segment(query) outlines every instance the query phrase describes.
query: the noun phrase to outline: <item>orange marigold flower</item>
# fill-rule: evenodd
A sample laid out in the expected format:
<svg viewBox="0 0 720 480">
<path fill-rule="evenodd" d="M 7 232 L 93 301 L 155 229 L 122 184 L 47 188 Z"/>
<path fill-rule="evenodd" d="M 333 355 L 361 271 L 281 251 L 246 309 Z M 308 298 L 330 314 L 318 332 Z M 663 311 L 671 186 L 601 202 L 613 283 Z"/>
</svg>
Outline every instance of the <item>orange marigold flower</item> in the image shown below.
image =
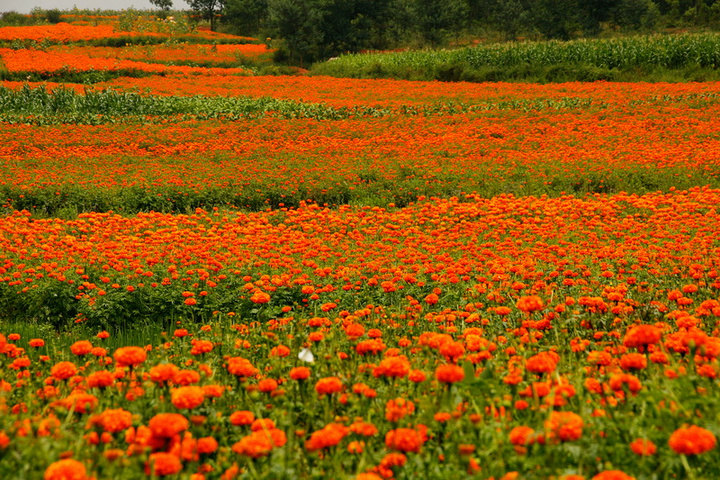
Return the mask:
<svg viewBox="0 0 720 480">
<path fill-rule="evenodd" d="M 276 424 L 272 419 L 266 418 L 260 418 L 252 422 L 251 429 L 252 431 L 271 430 L 276 428 Z"/>
<path fill-rule="evenodd" d="M 509 438 L 510 442 L 514 445 L 521 446 L 529 445 L 535 442 L 533 437 L 535 432 L 532 428 L 525 426 L 517 426 L 512 429 L 509 434 Z"/>
<path fill-rule="evenodd" d="M 180 414 L 172 413 L 160 413 L 151 418 L 148 423 L 148 426 L 154 437 L 163 438 L 169 438 L 183 431 L 187 430 L 189 426 L 189 422 L 187 418 Z"/>
<path fill-rule="evenodd" d="M 264 292 L 258 291 L 257 291 L 250 298 L 253 303 L 260 304 L 264 304 L 270 302 L 270 295 Z"/>
<path fill-rule="evenodd" d="M 65 380 L 72 377 L 76 375 L 78 371 L 76 365 L 73 363 L 68 361 L 64 361 L 56 364 L 51 368 L 50 375 L 54 378 L 58 380 Z"/>
<path fill-rule="evenodd" d="M 182 463 L 179 457 L 175 454 L 163 452 L 158 452 L 150 455 L 150 457 L 146 465 L 146 469 L 145 470 L 147 475 L 162 476 L 178 474 L 182 469 Z"/>
<path fill-rule="evenodd" d="M 403 398 L 390 399 L 386 404 L 385 418 L 389 421 L 396 422 L 408 415 L 414 413 L 415 409 L 414 403 Z"/>
<path fill-rule="evenodd" d="M 716 445 L 716 438 L 713 433 L 701 427 L 692 425 L 688 427 L 682 427 L 676 430 L 670 437 L 668 444 L 677 454 L 692 455 L 697 455 L 714 449 Z"/>
<path fill-rule="evenodd" d="M 518 300 L 517 307 L 518 309 L 524 312 L 529 313 L 543 309 L 544 305 L 542 299 L 538 296 L 526 296 L 522 297 Z"/>
<path fill-rule="evenodd" d="M 104 388 L 113 385 L 115 378 L 112 372 L 105 370 L 99 370 L 88 375 L 85 380 L 88 387 L 93 388 Z"/>
<path fill-rule="evenodd" d="M 554 352 L 541 352 L 541 353 L 534 355 L 527 359 L 526 364 L 526 369 L 531 372 L 537 374 L 553 372 L 556 369 L 559 358 Z"/>
<path fill-rule="evenodd" d="M 645 439 L 639 438 L 630 443 L 630 447 L 633 452 L 638 455 L 643 456 L 650 456 L 655 454 L 657 450 L 656 445 L 652 441 Z"/>
<path fill-rule="evenodd" d="M 278 345 L 280 346 L 273 347 L 270 352 L 269 356 L 272 357 L 281 357 L 281 358 L 289 356 L 291 351 L 289 350 L 291 349 L 284 345 Z"/>
<path fill-rule="evenodd" d="M 339 444 L 342 439 L 349 434 L 350 430 L 349 428 L 341 424 L 335 423 L 327 424 L 323 429 L 314 432 L 305 444 L 305 448 L 310 451 L 313 451 L 327 448 Z"/>
<path fill-rule="evenodd" d="M 336 376 L 319 379 L 315 386 L 316 392 L 320 395 L 329 395 L 340 392 L 342 389 L 342 381 Z"/>
<path fill-rule="evenodd" d="M 240 377 L 249 377 L 254 376 L 259 371 L 254 367 L 250 361 L 242 357 L 232 357 L 228 359 L 228 364 L 227 369 L 230 374 Z"/>
<path fill-rule="evenodd" d="M 235 443 L 232 447 L 233 451 L 239 454 L 253 458 L 258 458 L 266 455 L 270 453 L 274 447 L 282 447 L 287 441 L 285 433 L 281 430 L 275 428 L 270 430 L 263 430 L 253 431 L 250 435 L 243 437 L 240 441 Z"/>
<path fill-rule="evenodd" d="M 642 387 L 640 380 L 635 376 L 631 374 L 626 374 L 616 374 L 612 375 L 608 383 L 609 387 L 614 391 L 621 391 L 623 388 L 623 386 L 627 387 L 630 392 L 634 394 L 638 392 Z"/>
<path fill-rule="evenodd" d="M 203 403 L 205 396 L 203 389 L 198 386 L 184 386 L 173 390 L 171 396 L 171 401 L 176 408 L 181 409 L 192 409 L 198 407 Z"/>
<path fill-rule="evenodd" d="M 166 382 L 170 381 L 177 374 L 180 369 L 175 365 L 171 363 L 162 363 L 164 364 L 159 364 L 152 367 L 149 372 L 149 376 L 150 380 L 157 383 Z"/>
<path fill-rule="evenodd" d="M 79 461 L 72 459 L 64 459 L 53 463 L 46 468 L 44 475 L 44 480 L 86 480 L 87 478 L 86 467 Z"/>
<path fill-rule="evenodd" d="M 55 403 L 63 407 L 76 413 L 87 413 L 96 407 L 98 403 L 98 398 L 93 395 L 77 391 L 72 393 L 67 397 Z"/>
<path fill-rule="evenodd" d="M 75 355 L 81 356 L 90 353 L 93 347 L 90 341 L 84 340 L 73 343 L 70 347 L 71 352 Z"/>
<path fill-rule="evenodd" d="M 141 364 L 147 359 L 147 352 L 141 347 L 130 346 L 128 347 L 122 347 L 117 349 L 114 354 L 114 358 L 118 365 L 119 366 L 128 366 L 133 367 Z"/>
<path fill-rule="evenodd" d="M 305 380 L 310 377 L 311 371 L 308 367 L 304 367 L 296 367 L 290 370 L 289 375 L 291 379 L 296 380 Z"/>
<path fill-rule="evenodd" d="M 658 343 L 662 337 L 662 331 L 653 325 L 643 324 L 645 325 L 637 325 L 628 329 L 623 340 L 623 345 L 628 348 L 637 348 Z"/>
<path fill-rule="evenodd" d="M 278 382 L 274 379 L 262 379 L 258 384 L 258 390 L 264 393 L 268 393 L 272 392 L 278 388 Z"/>
<path fill-rule="evenodd" d="M 434 293 L 431 293 L 424 298 L 424 301 L 429 305 L 434 305 L 438 303 L 439 299 L 438 295 Z"/>
<path fill-rule="evenodd" d="M 410 371 L 410 363 L 405 355 L 392 357 L 384 358 L 376 368 L 374 368 L 372 373 L 374 377 L 378 377 L 383 376 L 393 378 L 402 378 L 408 375 Z"/>
<path fill-rule="evenodd" d="M 199 355 L 211 352 L 214 346 L 212 341 L 204 340 L 199 340 L 195 339 L 191 341 L 192 345 L 191 353 L 193 355 Z"/>
<path fill-rule="evenodd" d="M 398 428 L 400 429 L 391 430 L 386 434 L 385 441 L 386 447 L 392 450 L 396 450 L 402 452 L 413 452 L 418 453 L 423 443 L 422 435 L 416 430 L 405 428 Z"/>
<path fill-rule="evenodd" d="M 373 436 L 378 434 L 379 432 L 377 428 L 374 424 L 362 421 L 356 421 L 349 427 L 352 432 L 358 435 L 365 436 Z"/>
<path fill-rule="evenodd" d="M 437 367 L 435 373 L 435 378 L 440 382 L 449 384 L 458 382 L 463 380 L 465 376 L 463 368 L 459 366 L 452 364 L 445 364 Z"/>
<path fill-rule="evenodd" d="M 231 414 L 229 419 L 232 425 L 239 426 L 245 425 L 249 425 L 253 423 L 255 419 L 255 417 L 253 413 L 249 411 L 236 411 Z"/>
<path fill-rule="evenodd" d="M 423 371 L 419 370 L 412 370 L 409 374 L 408 376 L 409 380 L 415 383 L 419 383 L 425 381 L 426 379 L 426 375 Z"/>
<path fill-rule="evenodd" d="M 29 346 L 32 347 L 39 348 L 45 346 L 45 341 L 42 339 L 31 339 L 29 342 Z M 0 349 L 1 351 L 1 347 Z"/>
<path fill-rule="evenodd" d="M 111 433 L 117 433 L 125 430 L 132 426 L 132 413 L 121 408 L 119 409 L 110 409 L 106 410 L 100 414 L 98 422 L 104 431 Z"/>
<path fill-rule="evenodd" d="M 644 354 L 636 353 L 629 353 L 621 356 L 620 361 L 621 368 L 624 370 L 639 370 L 643 369 L 647 367 L 647 359 Z"/>
<path fill-rule="evenodd" d="M 562 441 L 569 441 L 578 440 L 582 435 L 582 431 L 584 424 L 582 417 L 572 412 L 562 412 L 552 411 L 549 418 L 545 423 L 545 427 L 549 434 L 550 438 L 556 438 Z"/>
<path fill-rule="evenodd" d="M 591 480 L 636 480 L 635 478 L 619 470 L 608 470 L 595 475 Z"/>
</svg>

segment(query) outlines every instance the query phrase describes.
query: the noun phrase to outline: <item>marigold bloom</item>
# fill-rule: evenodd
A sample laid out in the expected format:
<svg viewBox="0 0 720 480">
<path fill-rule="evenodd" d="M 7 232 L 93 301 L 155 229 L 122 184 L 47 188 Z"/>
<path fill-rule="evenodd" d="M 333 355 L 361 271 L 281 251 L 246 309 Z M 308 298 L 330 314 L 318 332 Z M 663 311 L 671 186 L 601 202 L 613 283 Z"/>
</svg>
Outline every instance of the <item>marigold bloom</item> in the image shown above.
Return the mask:
<svg viewBox="0 0 720 480">
<path fill-rule="evenodd" d="M 423 443 L 424 443 L 421 434 L 416 430 L 405 428 L 398 428 L 400 429 L 391 430 L 386 434 L 385 441 L 386 447 L 392 450 L 396 450 L 402 452 L 413 452 L 418 453 Z"/>
<path fill-rule="evenodd" d="M 260 304 L 264 304 L 270 302 L 270 295 L 264 292 L 258 291 L 251 296 L 251 300 L 253 303 Z"/>
<path fill-rule="evenodd" d="M 352 432 L 358 435 L 365 436 L 373 436 L 378 434 L 379 432 L 377 428 L 374 424 L 362 421 L 356 421 L 349 427 Z"/>
<path fill-rule="evenodd" d="M 188 429 L 189 425 L 188 419 L 182 415 L 174 413 L 160 413 L 151 418 L 148 423 L 148 426 L 153 436 L 161 438 L 168 438 Z"/>
<path fill-rule="evenodd" d="M 230 415 L 229 419 L 231 424 L 237 426 L 247 425 L 251 425 L 254 421 L 255 417 L 253 413 L 249 411 L 235 411 Z"/>
<path fill-rule="evenodd" d="M 518 300 L 517 307 L 518 309 L 524 312 L 529 313 L 543 309 L 544 305 L 542 299 L 538 296 L 526 296 L 522 297 Z"/>
<path fill-rule="evenodd" d="M 87 476 L 86 467 L 79 461 L 72 459 L 64 459 L 53 463 L 46 468 L 44 475 L 44 480 L 87 480 Z"/>
<path fill-rule="evenodd" d="M 39 348 L 45 346 L 45 341 L 42 339 L 31 339 L 29 342 L 29 346 L 32 347 Z M 1 351 L 3 349 L 1 348 L 0 348 Z"/>
<path fill-rule="evenodd" d="M 227 368 L 228 372 L 235 376 L 242 377 L 249 377 L 254 376 L 259 371 L 254 367 L 250 361 L 242 357 L 232 357 L 228 359 L 228 364 Z"/>
<path fill-rule="evenodd" d="M 276 424 L 272 419 L 266 418 L 260 418 L 255 420 L 254 420 L 251 426 L 251 431 L 271 430 L 276 428 Z"/>
<path fill-rule="evenodd" d="M 81 356 L 90 353 L 93 347 L 90 341 L 85 340 L 81 340 L 74 343 L 70 346 L 70 350 L 74 355 Z"/>
<path fill-rule="evenodd" d="M 150 457 L 146 465 L 146 474 L 149 475 L 160 476 L 173 475 L 180 472 L 182 469 L 182 463 L 179 457 L 171 453 L 161 452 L 150 454 Z"/>
<path fill-rule="evenodd" d="M 553 372 L 557 367 L 558 360 L 556 354 L 549 352 L 541 352 L 541 353 L 534 355 L 527 359 L 525 367 L 529 371 L 537 374 Z"/>
<path fill-rule="evenodd" d="M 171 396 L 171 401 L 176 408 L 181 409 L 192 409 L 198 407 L 203 403 L 205 396 L 203 389 L 198 386 L 184 386 L 173 390 Z"/>
<path fill-rule="evenodd" d="M 633 394 L 638 392 L 642 387 L 640 380 L 635 376 L 631 374 L 613 374 L 608 383 L 609 387 L 614 391 L 618 391 L 622 390 L 624 386 Z"/>
<path fill-rule="evenodd" d="M 650 456 L 655 454 L 657 450 L 656 445 L 652 441 L 645 439 L 639 438 L 630 443 L 630 447 L 633 452 L 638 455 L 643 456 Z"/>
<path fill-rule="evenodd" d="M 635 478 L 619 470 L 608 470 L 595 475 L 591 480 L 636 480 Z"/>
<path fill-rule="evenodd" d="M 517 426 L 512 429 L 509 434 L 509 438 L 510 442 L 514 445 L 521 446 L 529 445 L 535 442 L 533 437 L 535 432 L 532 428 L 525 426 Z"/>
<path fill-rule="evenodd" d="M 677 454 L 692 455 L 697 455 L 714 449 L 716 445 L 716 438 L 713 433 L 701 427 L 692 425 L 688 427 L 682 427 L 676 430 L 670 437 L 668 444 Z"/>
<path fill-rule="evenodd" d="M 342 439 L 350 433 L 350 429 L 341 424 L 332 423 L 327 425 L 320 430 L 314 432 L 305 444 L 305 448 L 310 451 L 313 451 L 328 448 L 339 444 Z"/>
<path fill-rule="evenodd" d="M 235 443 L 232 447 L 233 451 L 239 454 L 253 458 L 258 458 L 266 455 L 270 453 L 274 447 L 282 447 L 287 442 L 287 438 L 284 432 L 278 429 L 273 429 L 269 430 L 263 430 L 253 431 L 250 435 L 243 437 L 240 441 Z"/>
<path fill-rule="evenodd" d="M 310 377 L 311 371 L 308 367 L 296 367 L 291 369 L 289 373 L 289 377 L 294 380 L 305 380 Z"/>
<path fill-rule="evenodd" d="M 56 364 L 52 367 L 50 373 L 53 378 L 60 380 L 65 380 L 72 377 L 76 375 L 78 371 L 76 365 L 73 363 L 68 361 L 64 361 Z"/>
<path fill-rule="evenodd" d="M 278 387 L 278 382 L 274 379 L 264 379 L 259 382 L 257 386 L 259 391 L 265 393 L 269 393 L 275 391 Z"/>
<path fill-rule="evenodd" d="M 556 438 L 562 441 L 569 441 L 578 440 L 582 435 L 582 431 L 584 424 L 582 417 L 572 412 L 560 412 L 552 411 L 549 418 L 545 423 L 545 427 L 549 434 L 550 438 Z"/>
<path fill-rule="evenodd" d="M 213 342 L 206 340 L 192 340 L 192 348 L 190 353 L 193 355 L 199 355 L 208 353 L 212 351 L 214 347 Z"/>
<path fill-rule="evenodd" d="M 177 373 L 180 369 L 175 365 L 171 363 L 163 363 L 153 366 L 149 371 L 149 376 L 150 380 L 157 383 L 166 382 L 170 381 Z"/>
<path fill-rule="evenodd" d="M 643 324 L 645 325 L 637 325 L 628 329 L 623 340 L 623 345 L 628 348 L 637 348 L 658 343 L 662 337 L 662 331 L 653 325 Z"/>
<path fill-rule="evenodd" d="M 76 413 L 87 413 L 96 407 L 98 403 L 98 398 L 93 395 L 83 392 L 75 391 L 63 399 L 59 400 L 56 404 L 61 406 Z"/>
<path fill-rule="evenodd" d="M 337 377 L 328 377 L 320 379 L 316 384 L 315 387 L 316 392 L 320 395 L 329 395 L 340 392 L 342 389 L 342 381 Z"/>
<path fill-rule="evenodd" d="M 458 382 L 463 380 L 465 376 L 463 368 L 459 366 L 452 364 L 445 364 L 437 367 L 435 373 L 435 378 L 440 382 L 449 384 Z"/>
<path fill-rule="evenodd" d="M 644 354 L 636 353 L 629 353 L 621 356 L 620 361 L 621 368 L 625 370 L 639 370 L 643 369 L 647 367 L 647 359 Z"/>
<path fill-rule="evenodd" d="M 182 369 L 176 371 L 172 378 L 172 383 L 179 385 L 186 386 L 198 383 L 200 382 L 200 375 L 197 371 L 188 369 Z"/>
<path fill-rule="evenodd" d="M 118 365 L 119 366 L 128 366 L 133 367 L 141 364 L 147 359 L 147 352 L 141 347 L 130 346 L 128 347 L 122 347 L 117 349 L 114 354 L 114 358 Z"/>
<path fill-rule="evenodd" d="M 378 377 L 383 376 L 393 378 L 402 378 L 408 375 L 410 371 L 410 363 L 405 356 L 392 357 L 384 358 L 376 368 L 374 368 L 372 373 L 374 377 Z"/>
<path fill-rule="evenodd" d="M 403 398 L 390 399 L 386 404 L 385 418 L 389 421 L 396 422 L 408 415 L 414 413 L 415 409 L 414 403 Z"/>
<path fill-rule="evenodd" d="M 98 423 L 100 424 L 104 431 L 111 433 L 115 433 L 123 431 L 132 426 L 132 413 L 121 408 L 119 409 L 110 409 L 106 410 L 99 415 Z"/>
</svg>

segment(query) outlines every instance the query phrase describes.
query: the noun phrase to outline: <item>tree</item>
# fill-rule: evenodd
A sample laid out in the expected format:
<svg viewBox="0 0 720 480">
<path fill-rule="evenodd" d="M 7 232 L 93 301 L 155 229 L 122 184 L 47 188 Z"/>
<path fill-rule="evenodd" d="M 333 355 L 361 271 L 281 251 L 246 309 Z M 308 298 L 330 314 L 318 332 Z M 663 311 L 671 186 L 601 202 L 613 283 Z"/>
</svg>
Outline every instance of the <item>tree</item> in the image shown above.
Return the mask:
<svg viewBox="0 0 720 480">
<path fill-rule="evenodd" d="M 160 9 L 160 16 L 163 18 L 167 17 L 168 14 L 173 5 L 172 0 L 150 0 L 150 3 Z"/>
<path fill-rule="evenodd" d="M 299 62 L 301 66 L 306 62 L 311 62 L 323 56 L 324 37 L 322 28 L 327 12 L 327 8 L 330 0 L 268 0 L 268 18 L 277 35 L 283 39 L 288 50 L 291 62 Z"/>
<path fill-rule="evenodd" d="M 421 35 L 426 42 L 434 46 L 441 44 L 449 35 L 457 33 L 464 27 L 469 17 L 469 9 L 466 0 L 416 0 L 415 4 L 416 18 L 418 28 Z"/>
<path fill-rule="evenodd" d="M 210 24 L 211 31 L 215 31 L 217 22 L 217 17 L 223 10 L 225 8 L 226 0 L 186 0 L 192 10 L 202 18 L 208 20 Z"/>
<path fill-rule="evenodd" d="M 223 23 L 230 25 L 234 28 L 237 33 L 241 35 L 252 36 L 264 31 L 267 27 L 268 21 L 268 0 L 226 0 L 225 7 L 223 11 Z"/>
</svg>

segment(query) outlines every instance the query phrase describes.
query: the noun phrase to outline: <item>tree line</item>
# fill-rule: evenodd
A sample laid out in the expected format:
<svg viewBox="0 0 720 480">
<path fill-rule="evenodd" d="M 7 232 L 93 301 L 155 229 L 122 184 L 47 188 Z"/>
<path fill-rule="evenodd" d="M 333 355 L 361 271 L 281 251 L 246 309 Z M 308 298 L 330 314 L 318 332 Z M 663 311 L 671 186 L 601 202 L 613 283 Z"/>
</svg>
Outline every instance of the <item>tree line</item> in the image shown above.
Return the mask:
<svg viewBox="0 0 720 480">
<path fill-rule="evenodd" d="M 406 47 L 444 46 L 471 36 L 500 40 L 533 39 L 566 39 L 596 36 L 606 30 L 647 32 L 656 29 L 679 27 L 715 28 L 720 26 L 720 0 L 188 0 L 194 10 L 204 12 L 205 18 L 216 17 L 236 34 L 283 39 L 278 59 L 296 63 L 306 63 L 335 56 L 345 52 Z M 154 0 L 158 2 L 169 2 L 173 0 Z M 209 7 L 202 11 L 201 4 Z"/>
</svg>

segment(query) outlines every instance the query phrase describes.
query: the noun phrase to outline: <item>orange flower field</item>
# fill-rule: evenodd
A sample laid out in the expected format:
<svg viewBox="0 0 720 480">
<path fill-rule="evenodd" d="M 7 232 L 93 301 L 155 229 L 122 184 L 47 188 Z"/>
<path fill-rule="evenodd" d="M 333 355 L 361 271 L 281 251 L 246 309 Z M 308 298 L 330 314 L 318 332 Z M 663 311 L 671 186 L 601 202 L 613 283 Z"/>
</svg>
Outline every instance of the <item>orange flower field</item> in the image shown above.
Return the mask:
<svg viewBox="0 0 720 480">
<path fill-rule="evenodd" d="M 112 35 L 112 26 L 60 25 L 55 48 L 0 48 L 4 69 L 13 73 L 118 70 L 118 77 L 95 84 L 3 81 L 0 97 L 0 185 L 4 200 L 0 240 L 0 478 L 58 480 L 167 479 L 520 479 L 589 480 L 712 479 L 720 469 L 716 439 L 720 432 L 720 149 L 718 84 L 479 84 L 239 75 L 212 66 L 268 53 L 264 45 L 171 45 L 96 47 L 75 42 Z M 51 26 L 0 30 L 6 40 L 44 38 Z M 233 101 L 268 107 L 236 113 Z M 124 76 L 135 67 L 147 73 L 141 78 Z M 157 102 L 155 109 L 141 110 L 143 100 Z"/>
</svg>

